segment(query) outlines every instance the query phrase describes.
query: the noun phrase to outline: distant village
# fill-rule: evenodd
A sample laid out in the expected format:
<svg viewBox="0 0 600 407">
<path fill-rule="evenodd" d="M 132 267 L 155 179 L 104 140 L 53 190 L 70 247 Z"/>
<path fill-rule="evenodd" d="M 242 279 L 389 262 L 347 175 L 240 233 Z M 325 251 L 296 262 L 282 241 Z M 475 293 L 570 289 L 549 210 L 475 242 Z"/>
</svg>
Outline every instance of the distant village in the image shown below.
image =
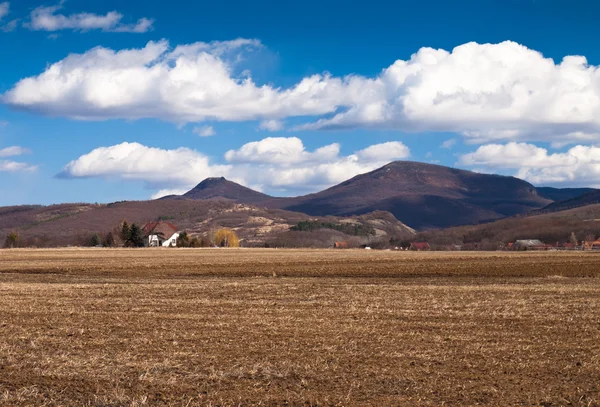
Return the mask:
<svg viewBox="0 0 600 407">
<path fill-rule="evenodd" d="M 496 249 L 498 251 L 585 251 L 600 250 L 600 238 L 595 240 L 566 242 L 545 243 L 538 239 L 517 240 L 506 244 L 500 243 Z M 475 251 L 482 250 L 489 251 L 489 249 L 480 247 L 478 243 L 437 246 L 432 246 L 427 242 L 412 242 L 404 246 L 394 246 L 392 250 L 407 251 Z M 347 242 L 335 242 L 333 249 L 346 249 L 351 248 Z M 363 245 L 359 248 L 370 250 L 373 248 L 367 245 Z"/>
</svg>

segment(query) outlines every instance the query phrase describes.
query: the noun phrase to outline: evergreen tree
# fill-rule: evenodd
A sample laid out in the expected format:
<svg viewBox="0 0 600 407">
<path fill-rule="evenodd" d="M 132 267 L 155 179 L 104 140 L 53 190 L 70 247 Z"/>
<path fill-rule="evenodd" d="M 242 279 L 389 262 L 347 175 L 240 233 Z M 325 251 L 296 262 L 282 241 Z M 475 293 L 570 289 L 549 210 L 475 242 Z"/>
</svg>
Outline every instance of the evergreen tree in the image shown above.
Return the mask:
<svg viewBox="0 0 600 407">
<path fill-rule="evenodd" d="M 188 247 L 194 247 L 190 245 L 190 239 L 187 233 L 188 232 L 183 231 L 179 236 L 177 239 L 177 247 L 183 247 L 181 248 Z"/>
<path fill-rule="evenodd" d="M 131 230 L 129 226 L 127 221 L 123 221 L 120 234 L 121 239 L 126 243 L 130 241 L 131 239 Z"/>
<path fill-rule="evenodd" d="M 102 243 L 101 242 L 99 235 L 97 233 L 93 235 L 90 242 L 92 247 L 98 246 Z"/>
<path fill-rule="evenodd" d="M 138 225 L 134 223 L 131 225 L 130 232 L 130 237 L 128 241 L 128 246 L 131 247 L 144 247 L 144 239 L 142 231 Z"/>
<path fill-rule="evenodd" d="M 106 247 L 114 247 L 115 245 L 115 240 L 112 232 L 108 232 L 103 242 L 103 246 Z"/>
</svg>

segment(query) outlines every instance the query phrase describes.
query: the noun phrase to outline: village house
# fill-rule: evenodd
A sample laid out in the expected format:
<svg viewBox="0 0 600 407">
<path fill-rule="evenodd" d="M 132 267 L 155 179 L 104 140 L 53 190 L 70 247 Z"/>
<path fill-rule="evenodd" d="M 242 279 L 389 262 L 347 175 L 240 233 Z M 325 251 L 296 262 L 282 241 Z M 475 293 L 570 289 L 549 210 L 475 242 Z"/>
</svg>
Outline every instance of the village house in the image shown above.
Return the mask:
<svg viewBox="0 0 600 407">
<path fill-rule="evenodd" d="M 577 246 L 576 244 L 568 242 L 557 242 L 555 246 L 557 250 L 580 250 L 581 248 L 581 246 Z"/>
<path fill-rule="evenodd" d="M 600 250 L 600 238 L 594 241 L 587 241 L 583 242 L 583 250 Z"/>
<path fill-rule="evenodd" d="M 430 251 L 431 249 L 430 245 L 426 242 L 414 242 L 410 244 L 409 250 L 416 251 Z"/>
<path fill-rule="evenodd" d="M 152 222 L 144 225 L 143 230 L 145 241 L 145 247 L 175 247 L 177 244 L 177 240 L 180 234 L 176 226 L 169 222 Z"/>
</svg>

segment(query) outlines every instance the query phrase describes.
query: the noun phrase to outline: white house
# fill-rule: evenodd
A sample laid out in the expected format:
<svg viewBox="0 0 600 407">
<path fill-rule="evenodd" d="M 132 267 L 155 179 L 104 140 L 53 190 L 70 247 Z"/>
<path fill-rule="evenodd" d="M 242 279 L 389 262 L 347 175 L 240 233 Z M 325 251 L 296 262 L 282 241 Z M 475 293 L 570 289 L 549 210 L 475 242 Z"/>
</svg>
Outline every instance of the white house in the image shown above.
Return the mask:
<svg viewBox="0 0 600 407">
<path fill-rule="evenodd" d="M 169 222 L 164 222 L 154 222 L 146 224 L 143 229 L 145 240 L 145 245 L 148 247 L 175 247 L 177 244 L 177 239 L 180 234 L 175 226 Z"/>
</svg>

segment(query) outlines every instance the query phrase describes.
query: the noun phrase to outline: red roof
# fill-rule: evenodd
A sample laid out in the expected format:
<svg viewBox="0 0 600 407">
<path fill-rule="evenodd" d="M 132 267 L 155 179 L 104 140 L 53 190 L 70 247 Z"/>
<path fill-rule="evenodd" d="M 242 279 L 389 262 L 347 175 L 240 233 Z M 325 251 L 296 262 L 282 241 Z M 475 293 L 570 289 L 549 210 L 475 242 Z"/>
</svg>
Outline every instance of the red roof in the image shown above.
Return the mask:
<svg viewBox="0 0 600 407">
<path fill-rule="evenodd" d="M 411 247 L 412 247 L 418 250 L 425 250 L 430 249 L 430 245 L 426 242 L 413 242 L 415 243 L 411 243 Z"/>
<path fill-rule="evenodd" d="M 161 234 L 164 239 L 170 239 L 178 230 L 176 226 L 169 222 L 164 222 L 153 222 L 146 224 L 143 228 L 143 232 L 145 236 Z"/>
</svg>

